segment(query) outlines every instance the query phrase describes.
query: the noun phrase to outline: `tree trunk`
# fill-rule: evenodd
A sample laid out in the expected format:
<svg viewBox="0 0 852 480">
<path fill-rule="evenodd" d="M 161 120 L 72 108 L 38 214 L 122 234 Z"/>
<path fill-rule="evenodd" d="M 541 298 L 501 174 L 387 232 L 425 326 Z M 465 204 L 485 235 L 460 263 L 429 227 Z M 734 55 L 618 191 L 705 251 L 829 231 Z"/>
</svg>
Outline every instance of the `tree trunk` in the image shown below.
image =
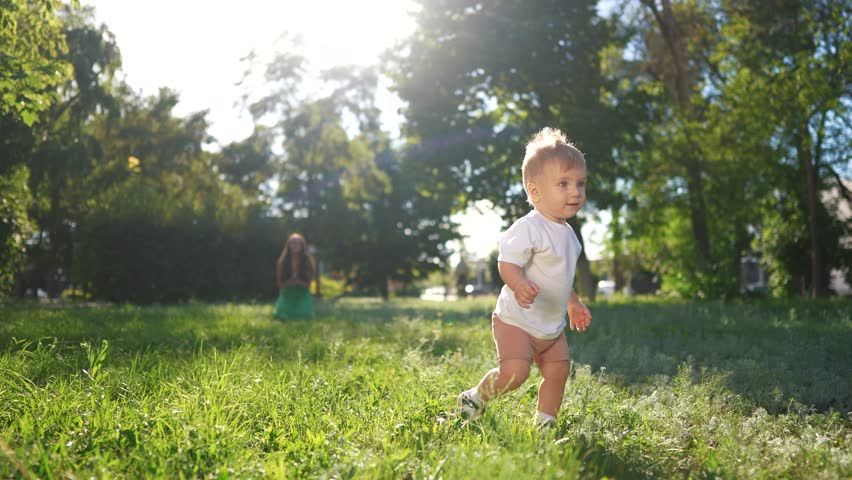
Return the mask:
<svg viewBox="0 0 852 480">
<path fill-rule="evenodd" d="M 614 292 L 618 293 L 622 291 L 624 286 L 623 275 L 621 271 L 621 265 L 618 257 L 614 255 L 613 258 L 612 272 L 614 285 Z"/>
<path fill-rule="evenodd" d="M 380 286 L 380 290 L 382 301 L 386 301 L 390 298 L 389 297 L 388 278 L 383 278 L 383 280 Z"/>
<path fill-rule="evenodd" d="M 819 157 L 813 158 L 811 148 L 813 147 L 807 120 L 803 118 L 799 122 L 794 134 L 794 139 L 797 155 L 803 167 L 805 173 L 810 251 L 811 282 L 808 291 L 811 298 L 823 296 L 827 293 L 822 281 L 823 263 L 819 249 L 818 223 L 817 219 L 818 211 L 817 164 Z M 797 34 L 800 26 L 797 17 L 793 24 L 793 29 Z M 801 78 L 797 75 L 797 81 Z M 822 146 L 818 144 L 818 149 Z"/>
<path fill-rule="evenodd" d="M 584 294 L 588 297 L 590 301 L 594 301 L 596 297 L 596 290 L 597 290 L 591 270 L 589 261 L 586 255 L 584 240 L 581 231 L 581 226 L 576 216 L 568 221 L 569 225 L 573 228 L 580 242 L 582 248 L 580 256 L 578 259 L 576 271 L 580 287 L 580 293 Z"/>
<path fill-rule="evenodd" d="M 699 263 L 704 271 L 707 269 L 709 260 L 713 257 L 707 220 L 706 205 L 703 196 L 703 184 L 700 164 L 698 159 L 694 157 L 688 161 L 692 164 L 687 168 L 688 172 L 687 179 L 689 204 L 693 236 L 698 248 L 699 258 Z"/>
<path fill-rule="evenodd" d="M 734 225 L 735 235 L 735 253 L 731 261 L 731 271 L 736 272 L 737 278 L 739 278 L 737 288 L 741 290 L 746 286 L 745 272 L 742 261 L 745 253 L 749 251 L 750 247 L 750 239 L 745 225 L 740 222 Z"/>
<path fill-rule="evenodd" d="M 807 125 L 803 123 L 795 135 L 796 147 L 798 156 L 805 172 L 809 235 L 811 272 L 811 278 L 809 294 L 812 299 L 826 294 L 826 289 L 822 281 L 823 264 L 819 246 L 819 237 L 817 220 L 818 210 L 818 196 L 816 166 L 813 162 L 811 151 L 810 138 Z"/>
<path fill-rule="evenodd" d="M 680 26 L 674 16 L 670 0 L 661 0 L 662 10 L 657 10 L 656 0 L 641 0 L 652 12 L 671 54 L 674 68 L 674 81 L 673 92 L 677 109 L 686 119 L 690 118 L 692 114 L 690 95 L 691 90 L 687 71 L 686 48 Z M 687 179 L 688 197 L 693 236 L 698 249 L 699 263 L 702 270 L 706 271 L 710 261 L 712 252 L 709 230 L 707 223 L 706 207 L 703 197 L 702 167 L 697 153 L 698 147 L 689 139 L 688 144 L 693 152 L 686 152 L 684 164 L 687 171 Z"/>
<path fill-rule="evenodd" d="M 314 192 L 313 184 L 314 180 L 313 172 L 308 171 L 308 176 L 306 184 L 307 204 L 307 217 L 305 221 L 305 228 L 303 233 L 306 237 L 308 241 L 313 241 L 315 245 L 318 244 L 313 213 L 314 202 L 313 196 Z M 315 295 L 318 299 L 322 297 L 321 284 L 321 278 L 320 269 L 321 263 L 319 259 L 315 257 Z"/>
<path fill-rule="evenodd" d="M 620 206 L 612 208 L 612 217 L 609 229 L 612 241 L 611 246 L 612 250 L 612 273 L 614 284 L 614 289 L 616 293 L 621 292 L 624 286 L 624 281 L 622 269 L 622 263 L 620 259 L 623 257 L 623 238 L 620 222 Z"/>
<path fill-rule="evenodd" d="M 597 290 L 590 267 L 590 263 L 583 250 L 578 260 L 577 267 L 577 273 L 579 276 L 581 291 L 588 297 L 590 301 L 594 301 L 596 298 L 596 290 Z"/>
</svg>

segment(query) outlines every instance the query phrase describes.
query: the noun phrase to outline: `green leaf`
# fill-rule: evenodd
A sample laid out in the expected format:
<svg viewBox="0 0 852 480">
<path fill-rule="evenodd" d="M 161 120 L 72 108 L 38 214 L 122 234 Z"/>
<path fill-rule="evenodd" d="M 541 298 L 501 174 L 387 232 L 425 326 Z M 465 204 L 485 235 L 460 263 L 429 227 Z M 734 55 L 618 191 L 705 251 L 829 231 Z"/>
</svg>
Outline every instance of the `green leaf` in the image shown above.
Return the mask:
<svg viewBox="0 0 852 480">
<path fill-rule="evenodd" d="M 25 110 L 21 112 L 21 116 L 22 120 L 26 125 L 30 127 L 38 121 L 38 114 L 30 110 Z"/>
</svg>

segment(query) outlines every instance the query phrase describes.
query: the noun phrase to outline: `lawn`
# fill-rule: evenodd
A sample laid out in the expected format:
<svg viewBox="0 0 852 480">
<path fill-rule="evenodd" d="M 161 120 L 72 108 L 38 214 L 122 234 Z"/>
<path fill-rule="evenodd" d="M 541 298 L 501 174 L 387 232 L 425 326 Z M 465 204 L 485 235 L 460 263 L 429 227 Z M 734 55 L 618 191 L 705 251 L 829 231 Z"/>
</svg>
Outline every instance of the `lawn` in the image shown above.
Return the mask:
<svg viewBox="0 0 852 480">
<path fill-rule="evenodd" d="M 689 303 L 670 301 L 639 301 L 590 304 L 595 319 L 588 332 L 568 334 L 575 365 L 555 432 L 539 432 L 532 426 L 538 377 L 536 371 L 525 386 L 491 404 L 483 419 L 468 424 L 453 415 L 457 392 L 472 385 L 495 362 L 489 322 L 493 298 L 453 302 L 344 300 L 318 303 L 318 319 L 286 323 L 271 320 L 271 305 L 222 305 L 59 307 L 0 305 L 0 477 L 47 478 L 258 478 L 802 478 L 852 478 L 852 368 L 852 302 Z"/>
</svg>

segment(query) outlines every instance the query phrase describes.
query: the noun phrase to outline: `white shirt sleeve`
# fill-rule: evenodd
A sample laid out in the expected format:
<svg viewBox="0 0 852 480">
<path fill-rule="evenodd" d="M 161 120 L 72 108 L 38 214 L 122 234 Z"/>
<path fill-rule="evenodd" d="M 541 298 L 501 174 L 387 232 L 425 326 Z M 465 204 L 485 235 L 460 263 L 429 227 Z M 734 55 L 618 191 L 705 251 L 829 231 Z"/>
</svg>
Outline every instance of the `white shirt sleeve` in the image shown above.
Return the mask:
<svg viewBox="0 0 852 480">
<path fill-rule="evenodd" d="M 532 227 L 531 222 L 526 219 L 521 219 L 513 224 L 509 229 L 500 236 L 498 243 L 498 262 L 505 262 L 514 264 L 520 267 L 525 267 L 536 249 L 536 231 Z"/>
</svg>

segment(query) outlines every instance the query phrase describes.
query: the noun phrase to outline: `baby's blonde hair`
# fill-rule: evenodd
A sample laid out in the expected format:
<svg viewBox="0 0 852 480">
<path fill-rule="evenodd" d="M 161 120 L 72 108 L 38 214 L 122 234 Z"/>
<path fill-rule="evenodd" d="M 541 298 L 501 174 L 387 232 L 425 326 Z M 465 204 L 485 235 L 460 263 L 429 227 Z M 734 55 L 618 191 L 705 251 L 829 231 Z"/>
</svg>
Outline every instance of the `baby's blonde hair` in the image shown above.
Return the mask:
<svg viewBox="0 0 852 480">
<path fill-rule="evenodd" d="M 531 202 L 527 188 L 527 183 L 542 173 L 544 166 L 551 161 L 556 160 L 569 169 L 586 167 L 584 155 L 568 140 L 566 135 L 558 129 L 546 127 L 532 136 L 526 147 L 525 155 L 522 166 L 522 176 L 523 186 L 529 201 Z"/>
</svg>

